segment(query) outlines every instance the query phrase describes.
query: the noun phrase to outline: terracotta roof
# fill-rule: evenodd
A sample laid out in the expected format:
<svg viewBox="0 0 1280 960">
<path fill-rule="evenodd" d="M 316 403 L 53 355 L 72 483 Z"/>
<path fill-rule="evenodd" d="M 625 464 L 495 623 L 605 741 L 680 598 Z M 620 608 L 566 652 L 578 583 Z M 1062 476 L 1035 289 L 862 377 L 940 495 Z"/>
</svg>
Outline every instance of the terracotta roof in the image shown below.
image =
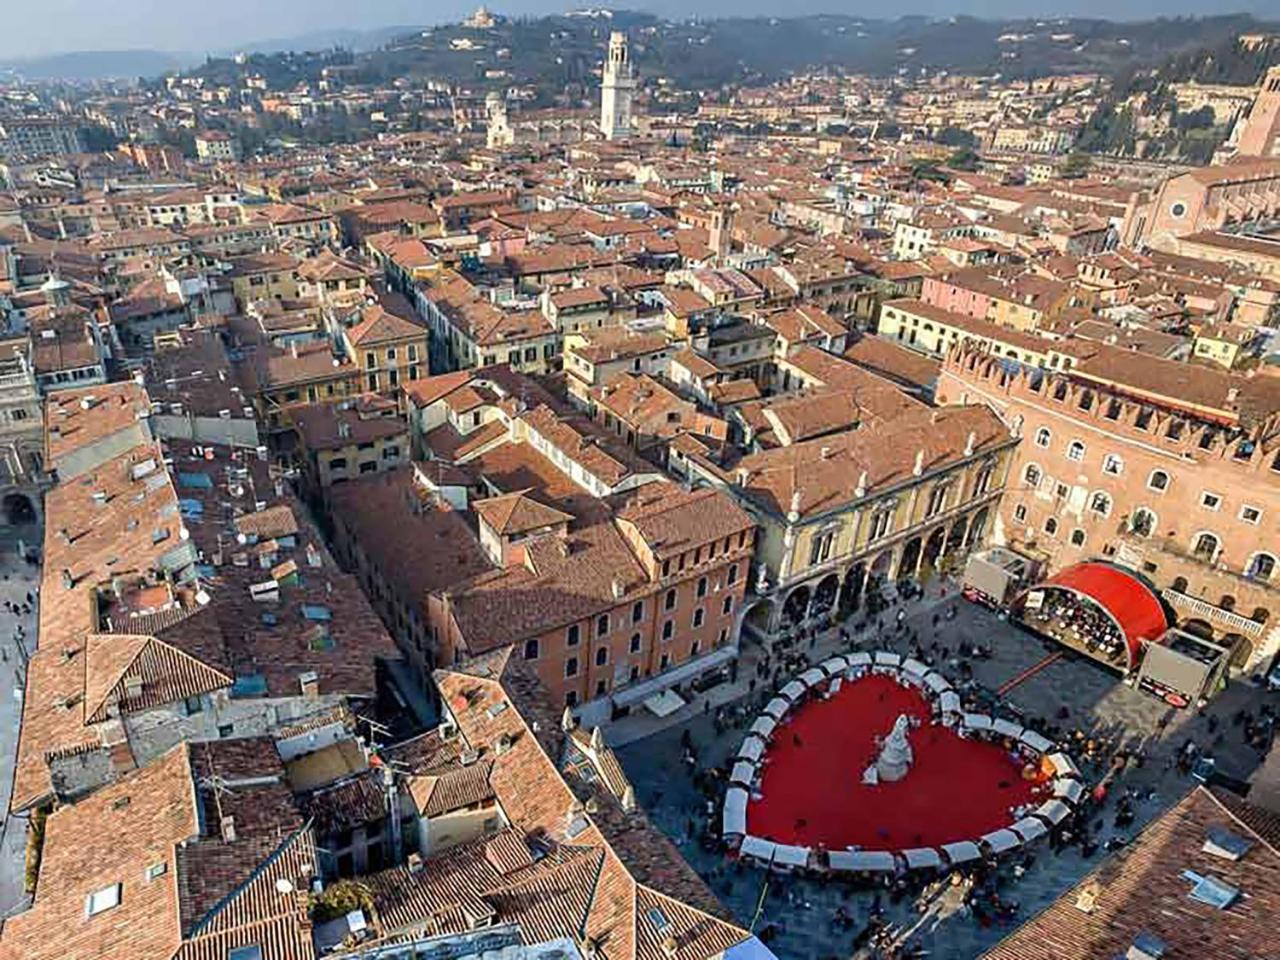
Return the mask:
<svg viewBox="0 0 1280 960">
<path fill-rule="evenodd" d="M 1124 956 L 1140 935 L 1154 936 L 1166 946 L 1165 956 L 1247 960 L 1280 955 L 1280 938 L 1273 919 L 1280 906 L 1280 852 L 1275 845 L 1277 818 L 1228 795 L 1199 786 L 1151 824 L 1126 847 L 1103 862 L 1082 881 L 983 955 L 983 960 L 1086 960 Z M 1196 882 L 1184 875 L 1187 870 L 1239 890 L 1238 898 L 1221 909 L 1190 896 Z M 1216 856 L 1203 849 L 1211 831 L 1224 830 L 1253 844 L 1237 861 Z"/>
<path fill-rule="evenodd" d="M 367 306 L 361 311 L 361 320 L 346 332 L 346 337 L 354 346 L 363 347 L 384 343 L 391 343 L 412 338 L 426 339 L 427 335 L 426 328 L 413 323 L 394 314 L 375 304 Z"/>
<path fill-rule="evenodd" d="M 528 495 L 526 490 L 479 500 L 473 504 L 473 509 L 496 533 L 503 535 L 523 533 L 572 521 L 574 516 L 538 502 Z"/>
</svg>

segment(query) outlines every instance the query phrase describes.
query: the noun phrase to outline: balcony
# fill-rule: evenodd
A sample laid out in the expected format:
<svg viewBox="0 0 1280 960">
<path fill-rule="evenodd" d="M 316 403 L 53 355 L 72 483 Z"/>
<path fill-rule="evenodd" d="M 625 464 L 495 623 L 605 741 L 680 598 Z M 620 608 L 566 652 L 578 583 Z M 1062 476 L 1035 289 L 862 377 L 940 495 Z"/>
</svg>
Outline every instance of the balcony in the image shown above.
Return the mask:
<svg viewBox="0 0 1280 960">
<path fill-rule="evenodd" d="M 1172 605 L 1180 614 L 1204 620 L 1228 633 L 1236 633 L 1255 638 L 1260 636 L 1265 628 L 1263 624 L 1200 599 L 1169 588 L 1161 590 L 1162 597 Z"/>
</svg>

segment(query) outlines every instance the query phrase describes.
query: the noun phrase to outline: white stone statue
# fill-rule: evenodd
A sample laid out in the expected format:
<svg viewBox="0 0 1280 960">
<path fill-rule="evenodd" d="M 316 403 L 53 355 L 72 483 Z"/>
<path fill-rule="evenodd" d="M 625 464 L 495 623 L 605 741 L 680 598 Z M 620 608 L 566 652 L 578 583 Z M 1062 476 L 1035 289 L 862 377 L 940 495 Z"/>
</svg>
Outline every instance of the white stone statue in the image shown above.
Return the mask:
<svg viewBox="0 0 1280 960">
<path fill-rule="evenodd" d="M 894 782 L 904 778 L 913 761 L 913 754 L 908 738 L 911 722 L 909 717 L 905 714 L 898 717 L 891 732 L 882 744 L 879 757 L 864 773 L 862 782 L 873 785 L 882 782 Z"/>
</svg>

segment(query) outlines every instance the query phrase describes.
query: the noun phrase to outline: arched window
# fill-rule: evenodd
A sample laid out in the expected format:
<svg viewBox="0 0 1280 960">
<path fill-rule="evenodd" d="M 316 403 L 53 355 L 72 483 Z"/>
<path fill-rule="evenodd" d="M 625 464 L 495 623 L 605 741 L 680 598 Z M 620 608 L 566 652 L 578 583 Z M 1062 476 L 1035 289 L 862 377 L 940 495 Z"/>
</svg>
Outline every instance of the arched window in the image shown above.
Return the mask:
<svg viewBox="0 0 1280 960">
<path fill-rule="evenodd" d="M 1257 553 L 1252 558 L 1246 572 L 1246 576 L 1252 580 L 1269 581 L 1273 578 L 1276 567 L 1276 560 L 1272 555 L 1265 553 Z"/>
<path fill-rule="evenodd" d="M 1135 511 L 1130 520 L 1129 527 L 1131 533 L 1144 537 L 1150 536 L 1157 527 L 1157 518 L 1153 511 L 1144 507 L 1140 507 Z"/>
<path fill-rule="evenodd" d="M 1083 460 L 1086 450 L 1085 444 L 1079 440 L 1072 440 L 1067 449 L 1067 459 L 1078 462 Z"/>
<path fill-rule="evenodd" d="M 1056 518 L 1050 517 L 1045 522 L 1044 527 L 1045 533 L 1051 536 L 1055 535 L 1057 530 L 1058 524 Z"/>
<path fill-rule="evenodd" d="M 1215 534 L 1208 532 L 1199 533 L 1193 542 L 1193 555 L 1198 559 L 1208 562 L 1215 560 L 1220 548 L 1220 540 Z"/>
<path fill-rule="evenodd" d="M 1095 513 L 1104 517 L 1110 515 L 1112 503 L 1110 496 L 1104 492 L 1099 491 L 1094 493 L 1090 501 L 1090 509 Z"/>
<path fill-rule="evenodd" d="M 974 496 L 980 496 L 986 493 L 990 487 L 991 481 L 994 471 L 994 464 L 987 463 L 982 466 L 977 475 L 974 488 Z"/>
<path fill-rule="evenodd" d="M 1041 427 L 1036 431 L 1035 438 L 1035 444 L 1040 447 L 1045 448 L 1049 448 L 1052 437 L 1051 431 L 1046 427 Z"/>
<path fill-rule="evenodd" d="M 1147 485 L 1149 489 L 1162 492 L 1168 489 L 1170 482 L 1170 476 L 1165 470 L 1157 469 L 1152 471 L 1148 478 Z"/>
<path fill-rule="evenodd" d="M 1171 585 L 1171 589 L 1179 593 L 1186 593 L 1188 588 L 1188 580 L 1184 577 L 1176 577 Z"/>
<path fill-rule="evenodd" d="M 1070 541 L 1073 546 L 1080 547 L 1084 545 L 1086 538 L 1085 530 L 1078 528 L 1072 530 L 1070 537 Z"/>
<path fill-rule="evenodd" d="M 1035 464 L 1028 464 L 1025 469 L 1024 474 L 1024 480 L 1027 485 L 1033 488 L 1037 488 L 1041 482 L 1042 476 L 1040 468 Z"/>
<path fill-rule="evenodd" d="M 1224 594 L 1220 599 L 1218 606 L 1222 609 L 1228 611 L 1233 611 L 1236 605 L 1236 601 L 1235 597 L 1229 594 Z"/>
<path fill-rule="evenodd" d="M 1123 471 L 1123 460 L 1118 454 L 1109 453 L 1104 457 L 1102 469 L 1104 473 L 1115 476 L 1121 475 Z"/>
</svg>

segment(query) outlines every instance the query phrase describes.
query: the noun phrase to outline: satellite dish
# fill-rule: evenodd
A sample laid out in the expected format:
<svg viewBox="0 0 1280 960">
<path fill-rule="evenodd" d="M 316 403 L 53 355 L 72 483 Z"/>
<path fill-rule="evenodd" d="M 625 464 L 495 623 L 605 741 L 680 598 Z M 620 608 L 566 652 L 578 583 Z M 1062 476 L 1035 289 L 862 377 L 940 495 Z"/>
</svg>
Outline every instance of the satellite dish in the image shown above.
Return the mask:
<svg viewBox="0 0 1280 960">
<path fill-rule="evenodd" d="M 275 888 L 277 892 L 283 895 L 287 895 L 293 893 L 295 888 L 293 883 L 288 878 L 282 877 L 275 880 Z"/>
</svg>

